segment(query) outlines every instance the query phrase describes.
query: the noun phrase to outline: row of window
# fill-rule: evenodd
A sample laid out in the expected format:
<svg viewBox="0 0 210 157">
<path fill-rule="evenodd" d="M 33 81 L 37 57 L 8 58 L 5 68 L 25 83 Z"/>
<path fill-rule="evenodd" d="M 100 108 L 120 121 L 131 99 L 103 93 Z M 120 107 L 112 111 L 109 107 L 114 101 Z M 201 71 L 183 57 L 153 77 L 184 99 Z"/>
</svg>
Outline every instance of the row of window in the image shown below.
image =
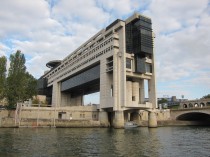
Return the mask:
<svg viewBox="0 0 210 157">
<path fill-rule="evenodd" d="M 47 76 L 46 77 L 50 78 L 54 76 L 56 72 L 59 71 L 60 69 L 65 70 L 67 68 L 67 65 L 68 67 L 74 65 L 75 63 L 77 63 L 83 59 L 90 55 L 104 46 L 110 43 L 113 41 L 113 39 L 117 39 L 112 37 L 102 43 L 102 44 L 89 51 L 89 53 L 87 53 L 80 57 L 77 60 L 75 60 L 76 58 L 74 57 L 75 59 L 72 59 L 62 65 L 59 66 L 58 68 L 51 72 L 50 74 Z M 64 66 L 66 66 L 65 69 Z M 75 60 L 74 62 L 72 61 Z M 64 69 L 62 69 L 63 67 Z"/>
<path fill-rule="evenodd" d="M 68 74 L 77 69 L 83 65 L 91 61 L 96 58 L 97 58 L 102 55 L 110 51 L 114 48 L 115 48 L 113 45 L 105 49 L 104 50 L 99 52 L 93 56 L 87 59 L 78 65 L 72 68 L 65 73 L 64 73 L 61 75 L 50 81 L 48 82 L 51 83 L 55 80 L 60 78 L 67 74 Z M 68 66 L 70 66 L 77 63 L 76 61 L 74 62 L 70 65 Z M 64 70 L 63 68 L 62 71 Z"/>
<path fill-rule="evenodd" d="M 85 45 L 77 51 L 72 53 L 72 54 L 65 59 L 64 58 L 64 62 L 68 60 L 69 59 L 77 57 L 79 55 L 80 55 L 85 52 L 89 49 L 93 48 L 93 47 L 99 43 L 105 39 L 103 38 L 105 37 L 106 38 L 110 36 L 112 33 L 113 35 L 113 31 L 112 31 L 108 32 L 108 33 L 104 35 L 104 37 L 101 36 L 103 35 L 101 34 L 100 34 L 93 39 L 91 40 L 93 41 L 90 41 Z M 99 40 L 95 41 L 97 42 L 91 43 L 96 40 L 97 39 Z M 88 48 L 86 48 L 84 51 L 83 48 L 85 48 L 86 47 Z M 98 39 L 100 36 L 102 38 L 99 39 Z M 90 47 L 87 47 L 87 46 L 88 46 Z M 73 56 L 75 57 L 72 57 Z"/>
<path fill-rule="evenodd" d="M 66 112 L 60 112 L 62 113 L 58 113 L 58 119 L 63 119 L 64 118 L 63 115 L 66 115 Z M 93 113 L 92 115 L 92 119 L 97 119 L 97 113 Z M 85 118 L 85 113 L 80 113 L 80 118 Z M 69 114 L 70 120 L 73 119 L 73 114 L 71 113 Z"/>
</svg>

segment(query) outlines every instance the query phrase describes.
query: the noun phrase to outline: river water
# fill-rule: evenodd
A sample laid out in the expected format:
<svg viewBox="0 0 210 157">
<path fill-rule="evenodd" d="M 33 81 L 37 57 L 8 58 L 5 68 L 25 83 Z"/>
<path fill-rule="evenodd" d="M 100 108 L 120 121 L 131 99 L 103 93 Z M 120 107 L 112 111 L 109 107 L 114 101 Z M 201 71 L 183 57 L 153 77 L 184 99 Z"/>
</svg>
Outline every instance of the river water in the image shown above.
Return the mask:
<svg viewBox="0 0 210 157">
<path fill-rule="evenodd" d="M 141 128 L 127 129 L 92 128 L 0 128 L 0 157 L 76 157 L 96 156 L 105 157 L 113 157 L 117 156 L 124 157 L 197 157 L 203 157 L 210 156 L 210 127 L 162 127 L 150 129 L 146 127 L 139 127 Z"/>
</svg>

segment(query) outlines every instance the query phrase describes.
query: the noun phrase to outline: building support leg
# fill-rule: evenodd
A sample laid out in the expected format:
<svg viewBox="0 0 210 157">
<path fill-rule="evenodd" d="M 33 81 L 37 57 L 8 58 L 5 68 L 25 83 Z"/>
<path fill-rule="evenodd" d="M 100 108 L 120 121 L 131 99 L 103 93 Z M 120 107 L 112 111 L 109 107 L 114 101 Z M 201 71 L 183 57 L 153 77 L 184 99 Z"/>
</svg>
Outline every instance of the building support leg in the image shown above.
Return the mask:
<svg viewBox="0 0 210 157">
<path fill-rule="evenodd" d="M 115 116 L 114 117 L 113 124 L 114 128 L 124 128 L 124 115 L 123 111 L 115 111 Z"/>
<path fill-rule="evenodd" d="M 156 128 L 157 126 L 157 120 L 156 113 L 153 111 L 149 111 L 148 114 L 148 127 L 151 128 Z"/>
<path fill-rule="evenodd" d="M 99 117 L 100 125 L 103 127 L 109 127 L 110 125 L 109 121 L 108 120 L 108 113 L 104 111 L 100 111 L 99 113 Z"/>
</svg>

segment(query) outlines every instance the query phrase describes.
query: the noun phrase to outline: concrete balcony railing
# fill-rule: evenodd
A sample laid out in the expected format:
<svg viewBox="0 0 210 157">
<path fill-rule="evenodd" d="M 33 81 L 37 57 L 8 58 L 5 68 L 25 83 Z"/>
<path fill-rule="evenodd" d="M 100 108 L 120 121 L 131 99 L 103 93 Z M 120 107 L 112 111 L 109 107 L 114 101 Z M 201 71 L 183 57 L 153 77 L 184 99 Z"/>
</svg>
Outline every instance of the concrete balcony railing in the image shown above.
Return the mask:
<svg viewBox="0 0 210 157">
<path fill-rule="evenodd" d="M 152 107 L 152 103 L 148 102 L 145 102 L 145 104 L 141 104 L 133 103 L 126 105 L 127 108 L 133 108 L 146 109 L 151 109 Z"/>
</svg>

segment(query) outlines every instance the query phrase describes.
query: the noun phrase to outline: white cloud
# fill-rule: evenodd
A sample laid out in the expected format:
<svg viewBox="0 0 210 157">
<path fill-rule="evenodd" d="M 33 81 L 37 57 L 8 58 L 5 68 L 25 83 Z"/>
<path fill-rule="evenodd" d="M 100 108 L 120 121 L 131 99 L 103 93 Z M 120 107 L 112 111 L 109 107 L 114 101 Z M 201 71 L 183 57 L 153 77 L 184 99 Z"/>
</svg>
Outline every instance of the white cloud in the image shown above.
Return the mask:
<svg viewBox="0 0 210 157">
<path fill-rule="evenodd" d="M 201 3 L 197 1 L 171 1 L 161 0 L 159 1 L 153 1 L 148 10 L 144 12 L 148 14 L 153 18 L 154 29 L 156 34 L 156 43 L 155 41 L 157 63 L 158 79 L 163 81 L 170 80 L 179 79 L 183 77 L 187 77 L 191 75 L 194 70 L 201 70 L 210 67 L 210 62 L 208 62 L 209 56 L 210 44 L 210 40 L 209 38 L 210 34 L 209 25 L 210 19 L 207 6 L 208 2 L 207 0 L 202 1 Z"/>
<path fill-rule="evenodd" d="M 139 1 L 131 0 L 122 0 L 118 1 L 114 0 L 116 1 L 110 0 L 101 0 L 97 2 L 105 9 L 106 10 L 107 10 L 113 14 L 114 14 L 121 17 L 126 13 L 126 14 L 134 12 L 139 6 L 141 4 L 137 2 Z"/>
<path fill-rule="evenodd" d="M 210 7 L 208 4 L 209 0 L 195 1 L 190 0 L 180 1 L 156 0 L 81 0 L 74 1 L 72 0 L 38 0 L 34 1 L 28 0 L 21 0 L 17 1 L 7 0 L 1 2 L 0 9 L 0 55 L 6 55 L 7 57 L 18 49 L 22 50 L 27 59 L 27 67 L 28 71 L 38 78 L 48 69 L 45 66 L 48 61 L 56 59 L 62 59 L 65 57 L 96 33 L 118 18 L 125 19 L 135 11 L 139 11 L 147 16 L 151 17 L 153 22 L 153 29 L 156 34 L 155 45 L 155 50 L 157 70 L 157 82 L 169 85 L 168 88 L 172 88 L 172 84 L 178 80 L 180 84 L 179 87 L 167 91 L 164 87 L 160 87 L 158 93 L 171 93 L 175 94 L 181 91 L 187 95 L 190 95 L 190 91 L 184 89 L 192 85 L 201 86 L 210 90 L 209 84 L 210 58 L 210 28 Z M 188 82 L 182 81 L 188 78 Z"/>
<path fill-rule="evenodd" d="M 105 12 L 100 8 L 97 7 L 95 1 L 93 0 L 83 1 L 85 0 L 79 0 L 75 1 L 71 0 L 59 0 L 57 4 L 52 10 L 52 14 L 54 18 L 60 21 L 65 25 L 67 21 L 70 25 L 75 23 L 92 24 L 94 27 L 103 25 L 109 18 L 109 14 Z"/>
</svg>

